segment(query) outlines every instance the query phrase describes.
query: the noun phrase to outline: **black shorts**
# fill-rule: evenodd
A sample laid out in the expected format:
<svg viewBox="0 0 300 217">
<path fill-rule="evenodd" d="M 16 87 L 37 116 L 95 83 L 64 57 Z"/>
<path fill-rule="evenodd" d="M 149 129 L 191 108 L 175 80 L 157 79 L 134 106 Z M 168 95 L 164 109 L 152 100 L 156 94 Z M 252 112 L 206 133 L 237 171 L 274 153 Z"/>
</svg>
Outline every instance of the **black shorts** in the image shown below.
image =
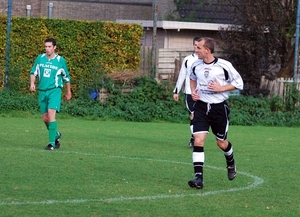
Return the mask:
<svg viewBox="0 0 300 217">
<path fill-rule="evenodd" d="M 211 127 L 213 133 L 216 137 L 217 139 L 222 140 L 226 140 L 229 125 L 229 121 L 230 109 L 226 101 L 216 104 L 209 104 L 198 100 L 194 105 L 193 134 L 206 132 L 207 134 L 209 131 L 209 127 Z"/>
<path fill-rule="evenodd" d="M 194 106 L 195 102 L 192 98 L 191 94 L 185 94 L 185 100 L 186 106 L 189 112 L 189 114 L 193 113 L 194 111 Z"/>
</svg>

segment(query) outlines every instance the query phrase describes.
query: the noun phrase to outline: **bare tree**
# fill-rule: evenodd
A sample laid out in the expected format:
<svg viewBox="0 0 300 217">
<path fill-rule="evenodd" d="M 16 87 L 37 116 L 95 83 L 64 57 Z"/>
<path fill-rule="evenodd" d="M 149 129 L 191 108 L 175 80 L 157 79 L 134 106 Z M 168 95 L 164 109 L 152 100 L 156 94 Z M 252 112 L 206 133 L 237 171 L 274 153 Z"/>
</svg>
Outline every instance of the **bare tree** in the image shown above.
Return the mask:
<svg viewBox="0 0 300 217">
<path fill-rule="evenodd" d="M 232 15 L 234 21 L 233 25 L 220 31 L 220 36 L 223 42 L 226 42 L 222 45 L 226 52 L 227 56 L 236 66 L 242 74 L 245 81 L 246 92 L 251 96 L 259 87 L 261 75 L 263 75 L 270 79 L 278 77 L 292 77 L 293 72 L 294 54 L 294 45 L 293 40 L 296 27 L 296 12 L 297 0 L 228 0 L 235 9 Z"/>
<path fill-rule="evenodd" d="M 263 90 L 259 90 L 260 80 L 263 75 L 269 79 L 273 79 L 277 77 L 292 77 L 293 73 L 294 57 L 294 37 L 296 26 L 296 14 L 297 0 L 173 0 L 177 6 L 177 9 L 182 21 L 199 22 L 213 22 L 230 24 L 230 27 L 220 30 L 220 45 L 225 51 L 226 56 L 235 66 L 243 76 L 245 83 L 245 94 L 253 95 L 258 92 L 263 92 Z"/>
</svg>

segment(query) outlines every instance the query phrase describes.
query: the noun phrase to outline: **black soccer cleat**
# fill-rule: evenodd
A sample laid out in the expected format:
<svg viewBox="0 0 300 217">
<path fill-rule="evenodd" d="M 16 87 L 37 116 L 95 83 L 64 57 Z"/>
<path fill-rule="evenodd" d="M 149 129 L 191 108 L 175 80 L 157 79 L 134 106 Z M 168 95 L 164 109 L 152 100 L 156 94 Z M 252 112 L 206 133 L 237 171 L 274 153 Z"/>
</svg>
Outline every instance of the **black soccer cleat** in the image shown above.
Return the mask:
<svg viewBox="0 0 300 217">
<path fill-rule="evenodd" d="M 203 189 L 202 188 L 204 187 L 204 183 L 200 177 L 195 177 L 194 179 L 189 181 L 188 184 L 191 188 Z"/>
<path fill-rule="evenodd" d="M 55 150 L 55 148 L 50 144 L 48 144 L 45 148 L 45 150 Z"/>
<path fill-rule="evenodd" d="M 60 148 L 60 139 L 62 135 L 59 131 L 58 134 L 58 136 L 55 140 L 55 147 L 56 149 Z"/>
<path fill-rule="evenodd" d="M 231 165 L 227 166 L 228 175 L 228 179 L 231 181 L 235 178 L 237 173 L 236 170 L 236 166 L 234 165 Z"/>
<path fill-rule="evenodd" d="M 189 143 L 189 147 L 192 148 L 194 148 L 194 139 L 192 138 Z"/>
</svg>

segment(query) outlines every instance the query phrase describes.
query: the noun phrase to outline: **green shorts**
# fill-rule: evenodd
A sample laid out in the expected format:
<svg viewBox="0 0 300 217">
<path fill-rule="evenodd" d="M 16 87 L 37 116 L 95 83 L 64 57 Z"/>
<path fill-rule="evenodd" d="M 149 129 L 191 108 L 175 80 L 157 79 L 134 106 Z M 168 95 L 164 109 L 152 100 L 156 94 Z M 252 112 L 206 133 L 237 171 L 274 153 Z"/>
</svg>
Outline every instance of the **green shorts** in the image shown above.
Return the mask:
<svg viewBox="0 0 300 217">
<path fill-rule="evenodd" d="M 40 108 L 40 112 L 43 114 L 48 112 L 48 109 L 53 109 L 57 111 L 58 112 L 60 111 L 61 97 L 62 93 L 62 89 L 60 88 L 55 88 L 50 90 L 44 91 L 39 90 L 39 97 L 38 99 Z"/>
</svg>

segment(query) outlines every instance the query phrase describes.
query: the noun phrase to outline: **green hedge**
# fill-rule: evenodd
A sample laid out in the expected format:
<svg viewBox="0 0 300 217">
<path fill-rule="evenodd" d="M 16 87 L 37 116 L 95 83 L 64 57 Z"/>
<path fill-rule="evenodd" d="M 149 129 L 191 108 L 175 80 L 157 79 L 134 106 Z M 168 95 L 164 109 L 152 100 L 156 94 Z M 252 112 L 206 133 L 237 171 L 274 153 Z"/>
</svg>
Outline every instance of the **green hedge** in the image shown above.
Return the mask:
<svg viewBox="0 0 300 217">
<path fill-rule="evenodd" d="M 10 42 L 11 42 L 9 61 L 10 62 L 9 71 L 9 88 L 22 93 L 28 93 L 29 85 L 29 72 L 37 55 L 44 52 L 44 40 L 48 37 L 54 37 L 57 41 L 57 52 L 66 58 L 71 75 L 72 81 L 72 90 L 75 98 L 80 88 L 85 88 L 93 82 L 93 74 L 102 73 L 110 73 L 128 71 L 134 71 L 138 69 L 140 60 L 139 56 L 140 46 L 140 38 L 143 34 L 142 26 L 135 24 L 122 24 L 114 22 L 107 22 L 97 21 L 93 22 L 69 20 L 38 18 L 25 18 L 13 17 L 12 21 Z M 5 66 L 5 55 L 6 33 L 7 17 L 0 17 L 1 22 L 0 27 L 0 45 L 1 65 Z M 1 75 L 0 85 L 3 89 L 4 83 L 4 67 L 0 68 Z"/>
<path fill-rule="evenodd" d="M 168 82 L 158 84 L 155 79 L 148 77 L 136 77 L 130 82 L 134 90 L 129 94 L 122 94 L 122 90 L 123 86 L 107 81 L 106 87 L 110 92 L 110 94 L 106 101 L 102 102 L 98 100 L 92 100 L 91 96 L 88 93 L 84 96 L 68 101 L 69 102 L 62 101 L 60 116 L 67 116 L 87 118 L 94 118 L 142 122 L 160 121 L 177 122 L 188 122 L 189 116 L 184 103 L 184 96 L 181 96 L 179 102 L 174 101 L 172 91 L 173 85 Z M 0 101 L 4 103 L 0 103 L 0 113 L 6 114 L 15 111 L 30 111 L 31 114 L 39 115 L 39 111 L 37 97 L 37 93 L 34 93 L 27 95 L 5 89 L 5 90 L 0 91 Z"/>
</svg>

